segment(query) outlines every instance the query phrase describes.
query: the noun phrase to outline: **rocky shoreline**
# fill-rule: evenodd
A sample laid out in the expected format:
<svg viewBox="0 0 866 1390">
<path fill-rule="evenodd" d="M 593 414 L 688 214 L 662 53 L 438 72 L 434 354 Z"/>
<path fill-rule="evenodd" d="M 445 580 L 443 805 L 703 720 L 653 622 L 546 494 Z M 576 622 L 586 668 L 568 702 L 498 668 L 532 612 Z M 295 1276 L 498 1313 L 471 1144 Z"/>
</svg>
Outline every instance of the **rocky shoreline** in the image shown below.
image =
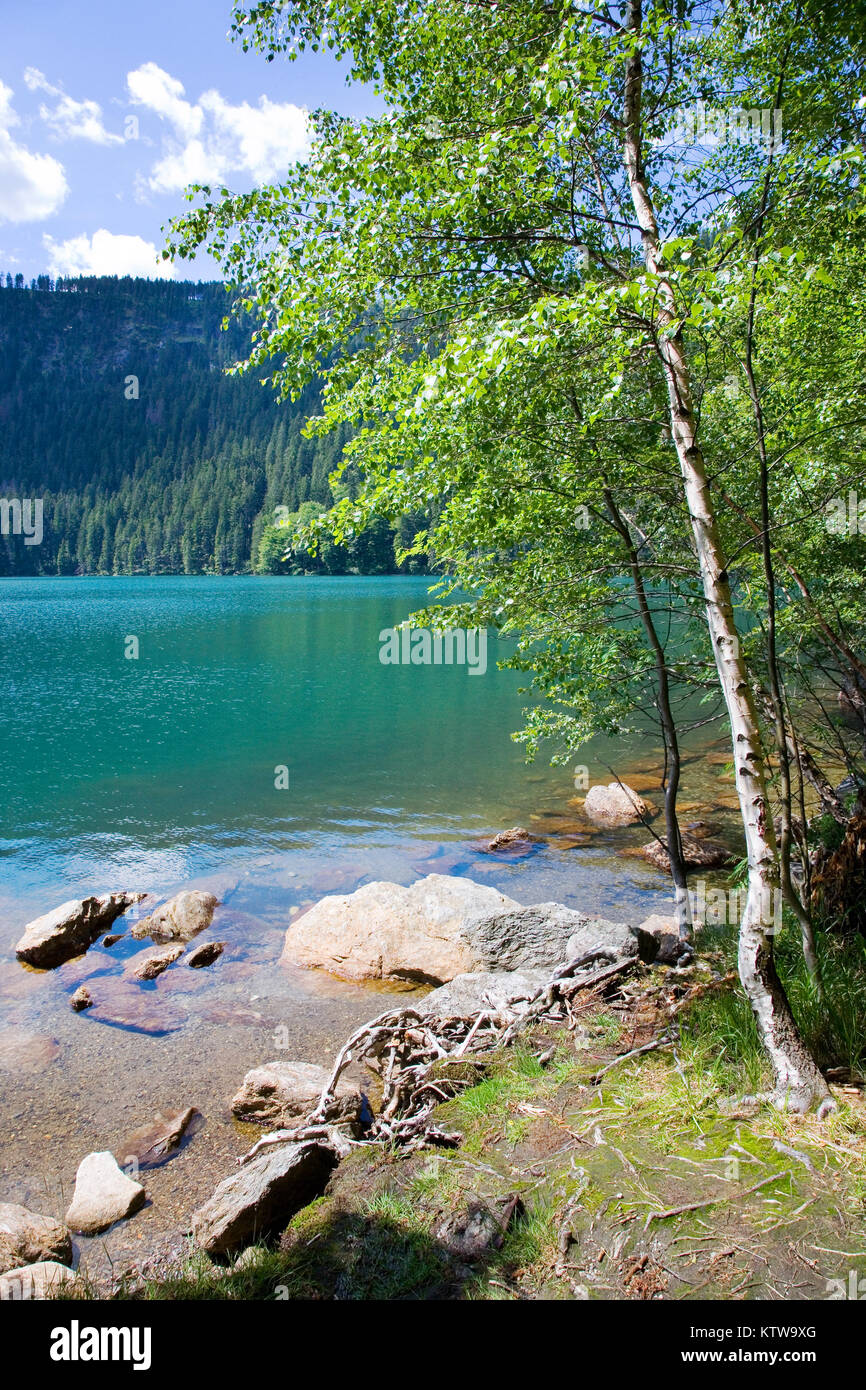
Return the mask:
<svg viewBox="0 0 866 1390">
<path fill-rule="evenodd" d="M 326 973 L 357 986 L 370 982 L 406 987 L 433 986 L 431 993 L 388 1015 L 438 1038 L 435 1047 L 441 1061 L 453 1043 L 463 1057 L 487 1049 L 542 997 L 554 1008 L 555 981 L 593 973 L 600 963 L 683 959 L 672 918 L 655 917 L 636 927 L 580 913 L 555 902 L 524 906 L 489 886 L 466 878 L 431 873 L 408 886 L 378 880 L 347 894 L 328 895 L 294 918 L 285 933 L 281 965 Z M 237 1122 L 268 1131 L 193 1215 L 188 1229 L 201 1249 L 220 1259 L 236 1258 L 249 1244 L 284 1227 L 292 1215 L 322 1193 L 335 1167 L 354 1145 L 374 1143 L 384 1138 L 382 1104 L 392 1077 L 383 1078 L 374 1052 L 365 1057 L 372 1083 L 344 1075 L 346 1047 L 337 1076 L 314 1064 L 277 1057 L 248 1070 L 230 1104 Z M 221 958 L 225 943 L 208 937 L 220 900 L 212 893 L 192 888 L 160 904 L 141 892 L 120 892 L 69 902 L 28 924 L 16 946 L 17 959 L 29 969 L 51 970 L 85 955 L 97 941 L 109 949 L 122 940 L 149 941 L 125 962 L 121 982 L 99 975 L 70 994 L 70 1008 L 96 1016 L 123 1016 L 121 995 L 174 971 L 209 967 Z M 73 1236 L 91 1236 L 132 1220 L 148 1200 L 146 1170 L 194 1140 L 196 1109 L 160 1112 L 123 1141 L 115 1152 L 97 1151 L 82 1156 L 63 1223 L 12 1202 L 0 1207 L 0 1297 L 77 1296 L 87 1283 L 73 1267 Z M 489 853 L 521 854 L 533 839 L 517 827 L 489 843 Z M 356 1040 L 375 1028 L 375 1020 L 353 1035 Z M 123 930 L 128 909 L 139 915 Z"/>
</svg>

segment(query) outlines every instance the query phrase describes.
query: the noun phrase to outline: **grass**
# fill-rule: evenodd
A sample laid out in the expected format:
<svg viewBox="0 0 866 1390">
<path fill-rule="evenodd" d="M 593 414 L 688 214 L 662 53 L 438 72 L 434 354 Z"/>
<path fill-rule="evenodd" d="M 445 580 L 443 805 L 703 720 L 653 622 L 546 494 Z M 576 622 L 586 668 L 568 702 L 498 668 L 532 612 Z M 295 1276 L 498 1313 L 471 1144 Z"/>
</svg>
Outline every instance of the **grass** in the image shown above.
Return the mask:
<svg viewBox="0 0 866 1390">
<path fill-rule="evenodd" d="M 866 939 L 817 933 L 816 945 L 825 1000 L 821 999 L 806 969 L 797 930 L 787 917 L 775 943 L 776 964 L 804 1041 L 821 1067 L 846 1067 L 855 1073 L 866 1074 Z M 696 1002 L 685 1021 L 684 1042 L 730 1088 L 753 1092 L 766 1083 L 768 1076 L 763 1051 L 749 1004 L 741 990 L 709 996 Z M 702 953 L 711 950 L 726 971 L 736 969 L 736 933 L 732 928 L 705 929 L 700 942 Z M 700 1049 L 700 1038 L 706 1039 L 706 1047 Z"/>
</svg>

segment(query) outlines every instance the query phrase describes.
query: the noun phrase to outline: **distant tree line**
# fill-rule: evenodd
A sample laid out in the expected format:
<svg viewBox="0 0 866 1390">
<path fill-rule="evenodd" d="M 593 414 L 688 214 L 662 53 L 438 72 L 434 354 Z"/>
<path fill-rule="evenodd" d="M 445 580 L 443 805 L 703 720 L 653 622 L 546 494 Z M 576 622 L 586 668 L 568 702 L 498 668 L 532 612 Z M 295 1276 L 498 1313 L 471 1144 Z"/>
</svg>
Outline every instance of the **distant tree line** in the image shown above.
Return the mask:
<svg viewBox="0 0 866 1390">
<path fill-rule="evenodd" d="M 317 390 L 308 388 L 294 404 L 278 402 L 254 375 L 227 375 L 225 369 L 248 351 L 249 325 L 233 319 L 220 331 L 228 303 L 223 285 L 110 277 L 57 279 L 41 275 L 26 287 L 22 276 L 0 275 L 0 497 L 42 498 L 44 537 L 39 545 L 25 545 L 23 535 L 0 535 L 0 575 L 33 575 L 285 572 L 398 573 L 394 544 L 409 544 L 416 528 L 409 518 L 395 526 L 385 523 L 343 546 L 327 545 L 315 557 L 304 550 L 284 559 L 293 528 L 285 519 L 303 511 L 305 518 L 334 501 L 328 478 L 340 459 L 349 431 L 323 439 L 305 439 L 302 426 L 320 409 Z M 350 470 L 340 487 L 349 496 L 358 483 Z M 424 568 L 416 557 L 410 568 Z"/>
</svg>

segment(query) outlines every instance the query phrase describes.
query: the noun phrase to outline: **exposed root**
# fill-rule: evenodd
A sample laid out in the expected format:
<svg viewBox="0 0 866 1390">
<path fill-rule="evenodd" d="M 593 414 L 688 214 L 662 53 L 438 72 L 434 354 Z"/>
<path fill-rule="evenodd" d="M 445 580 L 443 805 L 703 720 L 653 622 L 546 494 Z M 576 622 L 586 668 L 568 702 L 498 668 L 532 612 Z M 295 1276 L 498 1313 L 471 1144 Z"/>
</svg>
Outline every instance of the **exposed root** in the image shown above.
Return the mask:
<svg viewBox="0 0 866 1390">
<path fill-rule="evenodd" d="M 355 1143 L 390 1143 L 408 1151 L 425 1146 L 456 1147 L 462 1136 L 440 1130 L 430 1122 L 434 1109 L 477 1079 L 459 1074 L 467 1059 L 509 1044 L 528 1026 L 542 1021 L 577 1021 L 572 1005 L 579 993 L 600 988 L 635 967 L 638 958 L 617 958 L 611 951 L 599 950 L 584 955 L 556 969 L 547 984 L 528 997 L 514 1000 L 499 1010 L 490 1005 L 471 1015 L 441 1017 L 423 1014 L 413 1006 L 388 1011 L 360 1027 L 341 1048 L 316 1108 L 298 1127 L 273 1132 L 263 1137 L 239 1162 L 244 1163 L 270 1145 L 319 1139 L 333 1144 L 342 1155 Z M 382 1097 L 378 1112 L 361 1142 L 324 1121 L 342 1073 L 352 1062 L 361 1062 L 382 1080 Z M 602 969 L 591 969 L 601 961 L 607 962 Z"/>
</svg>

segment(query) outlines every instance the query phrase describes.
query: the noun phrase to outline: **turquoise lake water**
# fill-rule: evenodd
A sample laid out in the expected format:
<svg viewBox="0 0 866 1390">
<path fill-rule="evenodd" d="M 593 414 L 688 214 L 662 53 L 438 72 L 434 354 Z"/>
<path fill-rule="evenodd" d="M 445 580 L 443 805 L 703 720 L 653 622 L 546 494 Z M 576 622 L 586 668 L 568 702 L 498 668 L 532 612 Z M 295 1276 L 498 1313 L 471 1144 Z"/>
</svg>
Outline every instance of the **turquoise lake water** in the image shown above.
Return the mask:
<svg viewBox="0 0 866 1390">
<path fill-rule="evenodd" d="M 472 676 L 466 666 L 382 665 L 379 634 L 427 601 L 428 580 L 407 578 L 137 578 L 4 581 L 0 586 L 0 686 L 4 714 L 0 790 L 2 816 L 0 914 L 10 921 L 74 895 L 129 885 L 162 891 L 208 874 L 239 871 L 249 881 L 268 865 L 297 859 L 321 869 L 365 855 L 372 871 L 399 850 L 413 852 L 509 825 L 573 796 L 568 769 L 527 768 L 523 751 L 508 735 L 522 722 L 519 677 L 496 669 L 497 643 L 489 642 L 487 673 Z M 584 887 L 592 907 L 634 906 L 657 879 L 620 861 L 618 882 L 608 882 L 596 855 L 574 852 L 568 868 L 570 899 Z M 289 787 L 274 786 L 281 766 Z M 551 863 L 551 888 L 563 877 Z"/>
</svg>

